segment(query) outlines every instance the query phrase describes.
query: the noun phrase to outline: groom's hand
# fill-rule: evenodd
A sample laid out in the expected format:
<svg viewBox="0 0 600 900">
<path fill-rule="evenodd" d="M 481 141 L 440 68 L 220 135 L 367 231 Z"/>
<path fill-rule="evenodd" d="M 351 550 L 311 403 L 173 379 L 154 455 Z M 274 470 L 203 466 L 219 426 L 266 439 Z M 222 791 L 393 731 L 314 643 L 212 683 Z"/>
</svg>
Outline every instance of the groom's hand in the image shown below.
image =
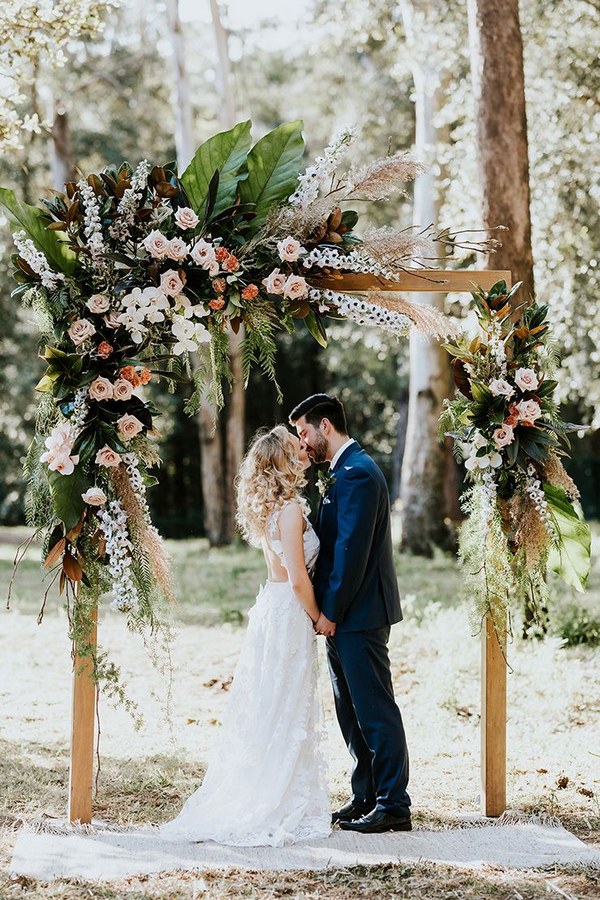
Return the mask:
<svg viewBox="0 0 600 900">
<path fill-rule="evenodd" d="M 320 613 L 319 617 L 314 627 L 317 634 L 326 636 L 327 637 L 334 637 L 336 630 L 336 623 L 332 622 L 322 613 Z"/>
</svg>

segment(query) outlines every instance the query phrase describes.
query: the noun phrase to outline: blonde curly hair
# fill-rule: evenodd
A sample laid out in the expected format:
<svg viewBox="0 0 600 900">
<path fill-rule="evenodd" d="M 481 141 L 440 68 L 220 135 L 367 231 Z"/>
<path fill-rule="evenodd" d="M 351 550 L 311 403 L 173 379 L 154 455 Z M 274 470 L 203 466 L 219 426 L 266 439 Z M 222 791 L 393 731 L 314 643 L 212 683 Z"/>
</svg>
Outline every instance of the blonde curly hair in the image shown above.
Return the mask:
<svg viewBox="0 0 600 900">
<path fill-rule="evenodd" d="M 308 506 L 300 491 L 306 484 L 303 467 L 299 458 L 297 442 L 285 425 L 279 425 L 266 432 L 259 432 L 254 438 L 242 462 L 236 479 L 237 509 L 236 520 L 243 536 L 252 546 L 260 547 L 268 531 L 271 518 L 286 502 L 296 500 L 301 504 L 303 510 L 308 511 Z"/>
</svg>

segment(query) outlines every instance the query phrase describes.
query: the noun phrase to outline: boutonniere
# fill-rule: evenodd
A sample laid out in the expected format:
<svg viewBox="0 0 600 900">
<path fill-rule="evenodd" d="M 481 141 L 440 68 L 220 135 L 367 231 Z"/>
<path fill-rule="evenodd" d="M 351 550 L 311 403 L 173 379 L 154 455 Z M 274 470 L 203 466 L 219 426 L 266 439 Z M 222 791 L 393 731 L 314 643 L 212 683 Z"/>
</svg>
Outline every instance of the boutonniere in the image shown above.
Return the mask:
<svg viewBox="0 0 600 900">
<path fill-rule="evenodd" d="M 323 469 L 318 472 L 317 481 L 317 487 L 322 499 L 326 498 L 331 488 L 336 480 L 335 476 L 331 473 L 331 470 L 323 470 Z"/>
</svg>

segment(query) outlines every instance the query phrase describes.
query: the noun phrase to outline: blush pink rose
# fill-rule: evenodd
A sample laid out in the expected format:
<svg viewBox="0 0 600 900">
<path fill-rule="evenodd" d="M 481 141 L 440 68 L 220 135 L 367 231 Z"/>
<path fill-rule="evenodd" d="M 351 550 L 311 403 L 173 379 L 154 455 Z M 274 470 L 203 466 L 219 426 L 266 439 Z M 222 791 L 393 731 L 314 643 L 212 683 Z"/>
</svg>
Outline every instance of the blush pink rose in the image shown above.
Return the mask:
<svg viewBox="0 0 600 900">
<path fill-rule="evenodd" d="M 105 446 L 98 451 L 95 458 L 96 464 L 106 467 L 118 467 L 121 461 L 121 456 L 106 444 Z"/>
<path fill-rule="evenodd" d="M 121 436 L 125 440 L 130 440 L 142 431 L 143 425 L 137 417 L 127 414 L 120 417 L 117 421 L 117 425 Z"/>
<path fill-rule="evenodd" d="M 505 423 L 493 432 L 493 439 L 496 447 L 499 448 L 504 447 L 512 443 L 514 439 L 514 435 L 513 428 Z"/>
<path fill-rule="evenodd" d="M 127 380 L 123 378 L 118 378 L 113 385 L 113 399 L 121 401 L 126 401 L 130 399 L 133 393 L 133 385 Z"/>
<path fill-rule="evenodd" d="M 266 288 L 267 293 L 272 294 L 279 295 L 283 294 L 287 278 L 285 274 L 281 273 L 278 268 L 273 270 L 267 278 L 263 279 L 262 285 Z"/>
<path fill-rule="evenodd" d="M 87 505 L 94 506 L 101 506 L 105 504 L 107 500 L 107 496 L 101 488 L 95 486 L 90 488 L 84 493 L 81 496 L 83 500 Z"/>
<path fill-rule="evenodd" d="M 96 333 L 96 327 L 88 320 L 84 318 L 75 320 L 68 329 L 68 333 L 71 339 L 76 346 L 80 345 L 94 334 Z"/>
<path fill-rule="evenodd" d="M 277 249 L 281 260 L 283 261 L 292 262 L 297 261 L 301 253 L 307 252 L 305 250 L 297 240 L 290 236 L 277 243 Z"/>
<path fill-rule="evenodd" d="M 529 399 L 531 400 L 524 400 L 515 405 L 521 423 L 529 424 L 533 424 L 542 414 L 540 406 L 535 400 Z"/>
<path fill-rule="evenodd" d="M 306 281 L 302 276 L 290 275 L 286 280 L 283 293 L 286 298 L 295 300 L 304 298 L 308 292 L 308 286 Z"/>
<path fill-rule="evenodd" d="M 176 224 L 183 230 L 191 229 L 195 228 L 199 221 L 199 219 L 195 212 L 190 208 L 186 207 L 179 207 L 176 211 L 174 217 Z"/>
<path fill-rule="evenodd" d="M 147 236 L 142 243 L 145 248 L 152 257 L 156 259 L 161 259 L 165 257 L 167 253 L 169 244 L 169 239 L 158 230 L 152 230 Z"/>
<path fill-rule="evenodd" d="M 178 272 L 173 269 L 168 269 L 161 277 L 160 286 L 161 290 L 165 295 L 173 297 L 180 293 L 183 289 L 184 283 L 178 273 Z"/>
<path fill-rule="evenodd" d="M 492 379 L 488 385 L 493 396 L 504 396 L 508 398 L 512 397 L 515 392 L 514 389 L 506 379 Z"/>
<path fill-rule="evenodd" d="M 169 243 L 167 253 L 167 257 L 175 261 L 183 261 L 186 257 L 189 251 L 188 245 L 181 238 L 173 238 Z"/>
<path fill-rule="evenodd" d="M 113 398 L 113 385 L 106 377 L 98 377 L 89 385 L 89 395 L 91 399 L 98 401 L 108 400 Z"/>
<path fill-rule="evenodd" d="M 110 298 L 104 294 L 94 294 L 87 300 L 85 305 L 92 313 L 99 314 L 105 313 L 109 310 L 110 304 Z"/>
<path fill-rule="evenodd" d="M 539 381 L 537 375 L 532 369 L 524 368 L 518 368 L 515 374 L 515 382 L 522 391 L 535 391 L 539 385 Z"/>
</svg>

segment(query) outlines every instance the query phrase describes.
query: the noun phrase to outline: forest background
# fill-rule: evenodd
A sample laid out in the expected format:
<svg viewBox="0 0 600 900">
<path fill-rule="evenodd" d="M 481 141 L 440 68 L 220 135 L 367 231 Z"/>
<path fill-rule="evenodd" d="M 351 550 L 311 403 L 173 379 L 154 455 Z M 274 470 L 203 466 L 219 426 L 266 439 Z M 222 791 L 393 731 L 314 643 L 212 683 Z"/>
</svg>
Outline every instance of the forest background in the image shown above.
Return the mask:
<svg viewBox="0 0 600 900">
<path fill-rule="evenodd" d="M 342 123 L 354 124 L 359 132 L 353 159 L 359 163 L 391 150 L 414 148 L 416 103 L 420 80 L 429 99 L 429 140 L 423 149 L 432 172 L 430 201 L 440 227 L 478 228 L 482 221 L 466 1 L 429 3 L 347 0 L 342 18 L 332 3 L 307 0 L 288 9 L 266 0 L 257 3 L 142 0 L 86 3 L 105 24 L 95 35 L 75 37 L 63 46 L 64 65 L 34 54 L 21 76 L 23 125 L 14 146 L 7 146 L 0 162 L 0 181 L 32 203 L 78 171 L 86 174 L 122 160 L 164 162 L 232 124 L 251 116 L 255 139 L 285 119 L 304 119 L 308 164 Z M 402 518 L 404 548 L 429 555 L 435 545 L 452 547 L 452 522 L 459 518 L 460 477 L 447 448 L 437 444 L 431 427 L 407 433 L 410 377 L 427 377 L 434 348 L 347 323 L 332 326 L 330 347 L 323 351 L 303 329 L 279 337 L 280 406 L 273 385 L 254 373 L 246 393 L 234 392 L 215 435 L 206 407 L 195 420 L 183 414 L 184 386 L 171 395 L 156 390 L 163 462 L 159 483 L 148 495 L 156 524 L 169 537 L 206 535 L 214 546 L 234 540 L 231 484 L 244 445 L 258 427 L 284 420 L 296 401 L 317 390 L 336 392 L 347 405 L 351 430 L 380 462 Z M 571 0 L 566 21 L 563 4 L 552 0 L 526 0 L 520 4 L 524 59 L 535 289 L 538 299 L 550 304 L 556 342 L 562 361 L 558 377 L 569 420 L 595 426 L 575 441 L 570 469 L 581 488 L 583 507 L 589 518 L 600 515 L 600 413 L 598 271 L 598 130 L 600 73 L 597 64 L 596 0 Z M 24 522 L 24 484 L 20 467 L 33 432 L 36 397 L 33 388 L 44 367 L 35 357 L 36 324 L 11 296 L 11 232 L 0 221 L 0 524 L 13 525 Z M 409 200 L 384 203 L 378 224 L 410 225 L 416 218 Z M 448 295 L 445 308 L 458 315 L 468 314 L 469 295 Z M 432 389 L 427 416 L 437 417 L 440 389 Z M 444 362 L 447 393 L 452 389 L 449 361 Z M 473 257 L 460 260 L 460 265 L 483 265 Z"/>
</svg>

